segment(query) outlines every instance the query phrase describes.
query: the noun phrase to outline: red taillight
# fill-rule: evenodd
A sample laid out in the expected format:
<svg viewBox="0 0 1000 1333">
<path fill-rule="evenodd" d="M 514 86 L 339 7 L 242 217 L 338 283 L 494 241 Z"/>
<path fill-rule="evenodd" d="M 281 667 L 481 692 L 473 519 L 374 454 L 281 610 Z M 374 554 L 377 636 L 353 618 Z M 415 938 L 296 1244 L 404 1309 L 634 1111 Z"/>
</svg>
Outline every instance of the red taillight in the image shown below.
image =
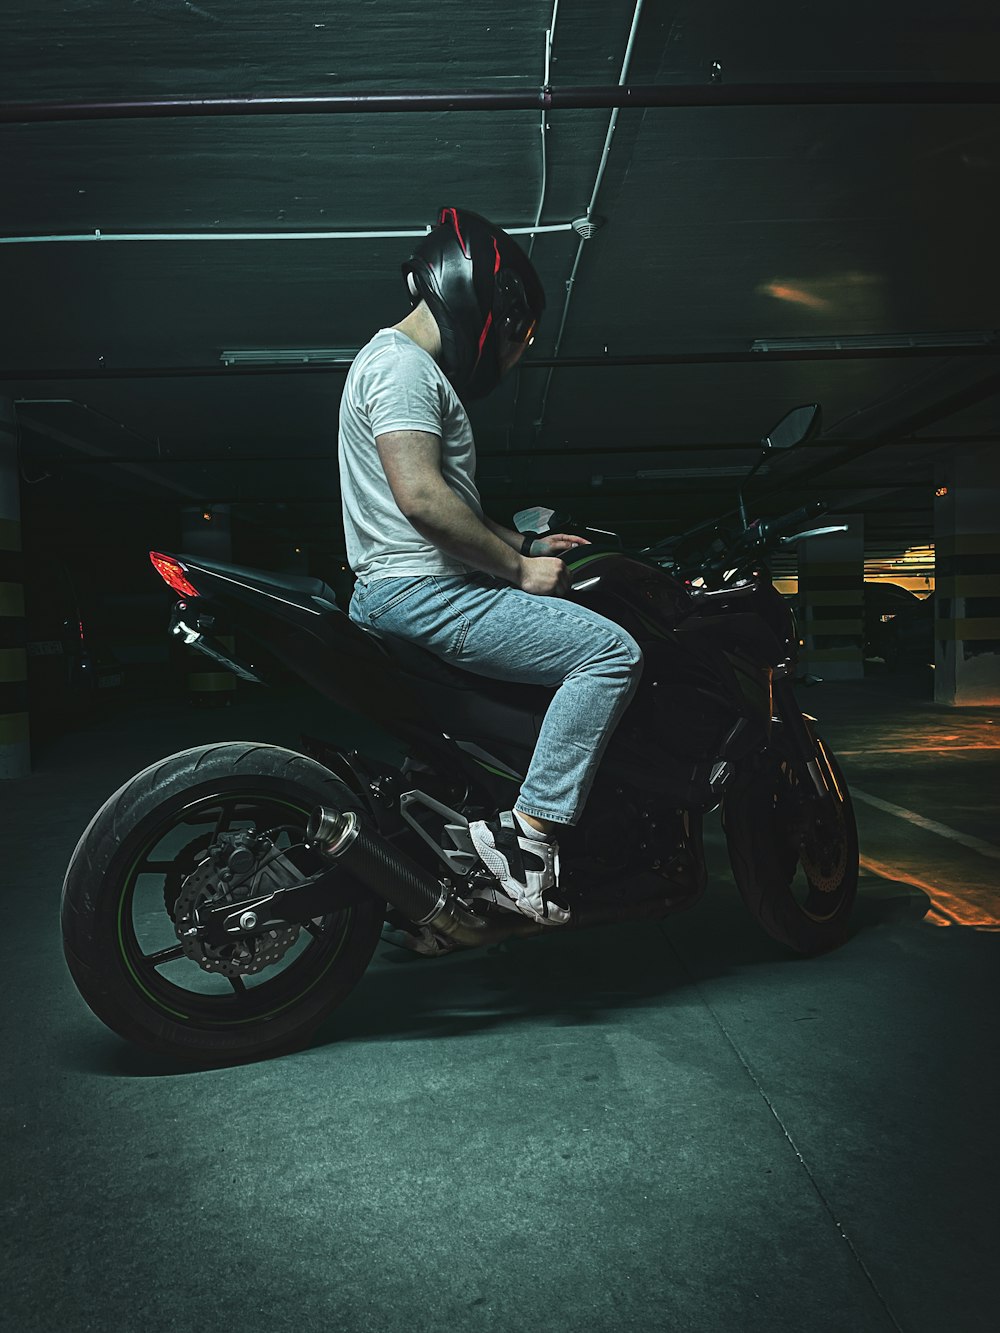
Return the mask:
<svg viewBox="0 0 1000 1333">
<path fill-rule="evenodd" d="M 153 551 L 149 553 L 151 562 L 159 574 L 170 587 L 180 594 L 190 597 L 199 597 L 199 592 L 189 581 L 186 576 L 187 571 L 183 565 L 173 557 Z"/>
</svg>

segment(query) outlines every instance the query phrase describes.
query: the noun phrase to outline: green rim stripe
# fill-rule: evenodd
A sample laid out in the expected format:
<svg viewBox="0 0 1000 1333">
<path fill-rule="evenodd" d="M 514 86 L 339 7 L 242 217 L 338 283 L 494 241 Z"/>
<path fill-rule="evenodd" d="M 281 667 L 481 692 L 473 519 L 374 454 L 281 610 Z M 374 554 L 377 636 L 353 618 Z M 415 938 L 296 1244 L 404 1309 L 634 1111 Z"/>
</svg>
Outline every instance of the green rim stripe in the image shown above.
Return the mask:
<svg viewBox="0 0 1000 1333">
<path fill-rule="evenodd" d="M 265 1014 L 242 1019 L 228 1021 L 227 1026 L 237 1026 L 249 1023 L 265 1021 L 280 1013 L 292 1005 L 297 1003 L 317 985 L 328 972 L 337 960 L 346 942 L 354 912 L 353 906 L 348 909 L 348 916 L 337 950 L 323 969 L 308 986 L 283 1004 Z"/>
</svg>

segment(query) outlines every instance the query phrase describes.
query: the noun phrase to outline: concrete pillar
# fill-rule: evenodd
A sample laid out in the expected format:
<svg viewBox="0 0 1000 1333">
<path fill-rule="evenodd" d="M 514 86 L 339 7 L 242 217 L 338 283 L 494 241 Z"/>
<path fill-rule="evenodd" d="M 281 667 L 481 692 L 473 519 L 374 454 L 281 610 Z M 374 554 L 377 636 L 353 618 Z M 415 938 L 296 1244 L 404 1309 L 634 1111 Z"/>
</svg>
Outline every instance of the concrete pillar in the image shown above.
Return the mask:
<svg viewBox="0 0 1000 1333">
<path fill-rule="evenodd" d="M 183 507 L 181 514 L 181 553 L 226 563 L 232 560 L 231 521 L 230 508 L 227 504 L 208 507 Z M 190 650 L 191 668 L 188 674 L 188 696 L 191 703 L 201 707 L 221 707 L 231 703 L 236 691 L 236 677 L 202 655 Z M 232 636 L 215 635 L 228 649 L 233 647 Z"/>
<path fill-rule="evenodd" d="M 800 650 L 800 670 L 824 679 L 860 679 L 863 675 L 863 622 L 864 548 L 863 515 L 837 515 L 821 520 L 832 524 L 847 524 L 848 532 L 806 540 L 798 546 L 799 634 L 804 643 Z"/>
<path fill-rule="evenodd" d="M 937 489 L 947 491 L 935 498 L 935 702 L 955 705 L 1000 705 L 1000 480 L 1000 459 L 992 449 L 955 448 L 938 467 Z"/>
<path fill-rule="evenodd" d="M 0 396 L 0 779 L 24 777 L 30 773 L 30 758 L 25 613 L 20 512 L 20 480 L 17 454 L 15 408 L 11 399 Z"/>
</svg>

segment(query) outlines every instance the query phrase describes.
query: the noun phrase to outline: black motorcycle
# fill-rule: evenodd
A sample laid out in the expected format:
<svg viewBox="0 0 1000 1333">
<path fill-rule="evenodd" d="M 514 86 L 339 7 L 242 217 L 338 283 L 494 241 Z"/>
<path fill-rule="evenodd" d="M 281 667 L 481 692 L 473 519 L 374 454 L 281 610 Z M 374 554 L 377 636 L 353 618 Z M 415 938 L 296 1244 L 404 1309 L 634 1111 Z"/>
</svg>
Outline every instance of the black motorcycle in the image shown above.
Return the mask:
<svg viewBox="0 0 1000 1333">
<path fill-rule="evenodd" d="M 411 643 L 353 625 L 324 581 L 153 552 L 150 559 L 178 596 L 170 632 L 245 680 L 262 682 L 263 673 L 222 642 L 257 643 L 300 680 L 394 735 L 408 756 L 396 765 L 310 737 L 300 752 L 247 740 L 205 745 L 163 758 L 128 781 L 96 812 L 72 855 L 62 893 L 62 930 L 70 972 L 90 1008 L 114 1031 L 148 1049 L 202 1065 L 258 1058 L 301 1046 L 361 979 L 384 928 L 425 954 L 481 945 L 545 929 L 514 910 L 473 853 L 467 823 L 510 807 L 531 756 L 552 691 L 492 680 L 454 668 Z M 612 534 L 567 554 L 573 597 L 623 625 L 641 644 L 646 662 L 640 686 L 610 742 L 582 819 L 562 836 L 560 893 L 573 914 L 564 930 L 634 919 L 659 919 L 696 903 L 706 885 L 701 816 L 720 807 L 735 880 L 750 911 L 770 934 L 800 954 L 818 954 L 844 942 L 857 887 L 858 847 L 850 796 L 838 763 L 793 695 L 797 629 L 766 567 L 769 551 L 802 537 L 801 526 L 824 507 L 816 504 L 770 521 L 747 523 L 741 490 L 737 529 L 708 525 L 640 552 L 625 552 Z M 818 429 L 819 408 L 796 408 L 764 441 L 764 452 L 802 442 Z"/>
</svg>

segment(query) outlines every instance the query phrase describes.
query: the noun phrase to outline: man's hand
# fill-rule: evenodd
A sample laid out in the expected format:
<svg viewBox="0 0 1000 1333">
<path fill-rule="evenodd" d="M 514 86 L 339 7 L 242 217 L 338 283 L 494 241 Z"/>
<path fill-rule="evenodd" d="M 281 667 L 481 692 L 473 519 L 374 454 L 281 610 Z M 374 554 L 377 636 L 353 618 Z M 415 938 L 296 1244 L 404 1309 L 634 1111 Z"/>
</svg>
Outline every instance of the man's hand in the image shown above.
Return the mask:
<svg viewBox="0 0 1000 1333">
<path fill-rule="evenodd" d="M 520 587 L 523 591 L 542 596 L 563 596 L 569 591 L 570 581 L 566 564 L 557 556 L 576 547 L 592 544 L 586 539 L 571 534 L 551 534 L 535 540 L 530 547 L 530 557 L 522 557 Z"/>
<path fill-rule="evenodd" d="M 532 544 L 530 551 L 532 557 L 548 557 L 558 555 L 577 546 L 587 545 L 591 544 L 588 540 L 578 536 L 567 534 L 549 534 L 535 540 Z"/>
<path fill-rule="evenodd" d="M 557 558 L 541 557 L 535 558 L 521 557 L 519 588 L 532 595 L 547 596 L 564 596 L 569 589 L 570 584 L 568 571 L 563 561 Z"/>
</svg>

